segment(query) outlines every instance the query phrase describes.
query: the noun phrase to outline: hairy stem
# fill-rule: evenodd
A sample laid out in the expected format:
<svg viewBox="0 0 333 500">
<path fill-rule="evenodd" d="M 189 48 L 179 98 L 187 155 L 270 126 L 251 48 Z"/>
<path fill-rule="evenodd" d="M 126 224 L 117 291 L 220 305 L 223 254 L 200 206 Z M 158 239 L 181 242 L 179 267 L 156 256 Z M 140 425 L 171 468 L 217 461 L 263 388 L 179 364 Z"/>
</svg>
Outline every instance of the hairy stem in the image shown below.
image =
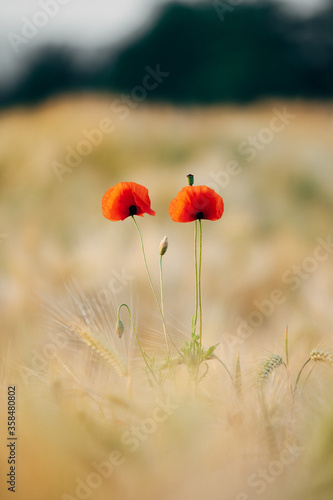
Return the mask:
<svg viewBox="0 0 333 500">
<path fill-rule="evenodd" d="M 199 221 L 195 220 L 194 231 L 194 246 L 195 268 L 195 310 L 194 327 L 193 331 L 194 335 L 196 333 L 196 329 L 198 313 L 198 252 L 197 248 L 198 244 L 197 242 L 198 238 L 198 222 Z"/>
<path fill-rule="evenodd" d="M 135 219 L 133 215 L 132 214 L 132 218 L 137 229 L 140 239 L 143 257 L 146 270 L 151 288 L 153 292 L 159 311 L 162 320 L 163 326 L 163 328 L 166 333 L 166 334 L 179 354 L 180 354 L 180 352 L 168 332 L 163 312 L 152 281 L 147 262 L 142 235 L 136 220 Z"/>
<path fill-rule="evenodd" d="M 167 332 L 166 329 L 165 319 L 164 308 L 164 303 L 163 284 L 163 275 L 162 260 L 163 256 L 161 254 L 160 256 L 160 281 L 161 301 L 161 311 L 163 319 L 163 327 L 165 338 L 166 343 L 170 361 L 171 361 L 171 354 L 170 349 Z"/>
<path fill-rule="evenodd" d="M 200 350 L 201 352 L 202 340 L 202 300 L 201 285 L 201 281 L 202 259 L 202 223 L 200 218 L 199 220 L 199 259 L 198 280 L 198 301 L 199 305 L 200 321 L 200 330 L 199 328 L 200 336 Z"/>
</svg>

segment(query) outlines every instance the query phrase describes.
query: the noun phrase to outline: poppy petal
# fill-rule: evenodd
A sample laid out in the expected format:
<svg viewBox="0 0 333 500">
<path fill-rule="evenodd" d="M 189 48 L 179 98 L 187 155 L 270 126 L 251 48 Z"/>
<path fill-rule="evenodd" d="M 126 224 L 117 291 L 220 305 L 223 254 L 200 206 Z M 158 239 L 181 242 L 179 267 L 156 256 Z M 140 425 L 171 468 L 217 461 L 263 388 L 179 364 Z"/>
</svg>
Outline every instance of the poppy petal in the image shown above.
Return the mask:
<svg viewBox="0 0 333 500">
<path fill-rule="evenodd" d="M 110 188 L 104 195 L 102 201 L 102 209 L 104 217 L 110 220 L 115 221 L 123 220 L 132 215 L 136 215 L 143 216 L 145 212 L 150 215 L 155 215 L 155 213 L 150 207 L 150 200 L 147 188 L 136 183 L 132 182 L 121 182 Z"/>
<path fill-rule="evenodd" d="M 169 208 L 169 213 L 172 219 L 177 222 L 191 222 L 197 219 L 206 219 L 214 221 L 220 219 L 224 210 L 224 206 L 223 199 L 212 189 L 206 186 L 186 186 L 180 191 L 175 199 L 171 201 Z"/>
</svg>

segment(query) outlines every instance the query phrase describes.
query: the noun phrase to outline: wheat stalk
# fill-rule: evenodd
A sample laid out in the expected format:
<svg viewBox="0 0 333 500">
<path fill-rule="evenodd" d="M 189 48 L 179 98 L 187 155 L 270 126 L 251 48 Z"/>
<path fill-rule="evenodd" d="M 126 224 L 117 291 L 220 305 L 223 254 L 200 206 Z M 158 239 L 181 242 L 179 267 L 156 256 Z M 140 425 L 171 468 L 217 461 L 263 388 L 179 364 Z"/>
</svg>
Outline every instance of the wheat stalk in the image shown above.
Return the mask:
<svg viewBox="0 0 333 500">
<path fill-rule="evenodd" d="M 330 353 L 326 351 L 321 351 L 317 349 L 315 349 L 311 351 L 310 356 L 307 360 L 303 365 L 297 377 L 295 384 L 295 390 L 296 390 L 300 377 L 306 365 L 311 361 L 324 363 L 333 364 L 333 355 Z M 308 379 L 310 374 L 311 374 L 312 370 L 311 370 L 306 380 Z"/>
</svg>

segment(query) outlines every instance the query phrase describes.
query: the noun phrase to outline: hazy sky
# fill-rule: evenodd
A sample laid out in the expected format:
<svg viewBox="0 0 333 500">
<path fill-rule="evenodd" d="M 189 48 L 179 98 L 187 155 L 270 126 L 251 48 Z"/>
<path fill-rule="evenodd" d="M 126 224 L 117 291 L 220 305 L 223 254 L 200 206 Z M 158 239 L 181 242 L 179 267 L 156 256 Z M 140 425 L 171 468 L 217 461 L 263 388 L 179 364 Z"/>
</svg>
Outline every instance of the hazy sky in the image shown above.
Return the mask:
<svg viewBox="0 0 333 500">
<path fill-rule="evenodd" d="M 33 49 L 49 42 L 58 42 L 69 43 L 92 48 L 104 43 L 114 42 L 141 28 L 151 19 L 156 9 L 167 3 L 170 0 L 2 0 L 0 8 L 0 69 L 0 82 L 4 75 L 14 73 L 20 68 Z M 325 4 L 325 0 L 275 0 L 279 2 L 291 6 L 298 7 L 301 12 L 305 12 L 314 7 Z M 181 0 L 185 3 L 194 3 L 199 0 Z M 36 28 L 28 25 L 32 21 L 36 24 L 41 24 Z"/>
</svg>

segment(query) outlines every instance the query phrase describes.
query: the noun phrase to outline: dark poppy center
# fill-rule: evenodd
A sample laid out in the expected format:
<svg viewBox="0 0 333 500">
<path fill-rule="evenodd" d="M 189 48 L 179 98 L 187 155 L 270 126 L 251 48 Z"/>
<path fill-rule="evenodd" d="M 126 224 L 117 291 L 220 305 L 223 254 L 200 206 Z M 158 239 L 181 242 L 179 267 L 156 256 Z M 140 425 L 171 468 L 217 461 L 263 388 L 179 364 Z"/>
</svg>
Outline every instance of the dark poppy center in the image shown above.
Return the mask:
<svg viewBox="0 0 333 500">
<path fill-rule="evenodd" d="M 137 207 L 135 205 L 131 205 L 129 208 L 129 212 L 130 216 L 136 215 L 137 213 Z"/>
<path fill-rule="evenodd" d="M 204 215 L 204 213 L 202 212 L 197 212 L 196 215 L 196 219 L 203 219 Z"/>
</svg>

